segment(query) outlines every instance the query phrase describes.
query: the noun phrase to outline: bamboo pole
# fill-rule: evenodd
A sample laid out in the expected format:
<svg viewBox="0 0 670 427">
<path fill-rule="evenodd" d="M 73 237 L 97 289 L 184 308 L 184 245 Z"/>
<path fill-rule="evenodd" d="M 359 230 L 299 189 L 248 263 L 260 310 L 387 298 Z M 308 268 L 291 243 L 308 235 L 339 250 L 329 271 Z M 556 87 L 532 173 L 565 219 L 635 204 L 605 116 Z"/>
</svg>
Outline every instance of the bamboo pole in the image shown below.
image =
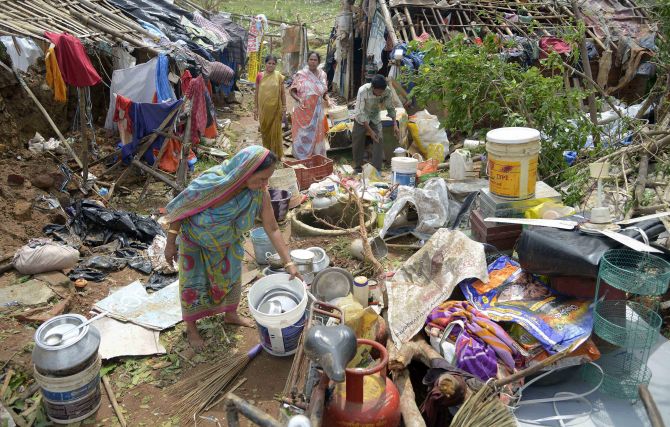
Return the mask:
<svg viewBox="0 0 670 427">
<path fill-rule="evenodd" d="M 131 28 L 141 34 L 148 37 L 155 41 L 161 40 L 158 37 L 144 29 L 144 28 L 137 24 L 133 21 L 129 19 L 125 19 L 114 13 L 98 5 L 87 0 L 78 0 L 79 3 L 87 7 L 117 23 L 124 25 Z"/>
<path fill-rule="evenodd" d="M 405 16 L 406 16 L 411 35 L 413 40 L 417 38 L 417 36 L 413 22 L 408 8 L 405 5 L 404 10 Z"/>
<path fill-rule="evenodd" d="M 191 146 L 191 133 L 192 113 L 193 112 L 189 111 L 186 123 L 182 141 L 182 149 L 177 172 L 177 183 L 183 187 L 185 187 L 186 181 L 186 177 L 188 158 L 190 152 Z"/>
<path fill-rule="evenodd" d="M 593 81 L 592 73 L 584 34 L 580 34 L 580 51 L 584 73 L 588 77 L 587 82 L 592 89 L 589 93 L 588 97 L 589 113 L 592 122 L 597 128 L 598 124 L 598 114 L 594 92 L 595 88 L 592 83 Z M 572 5 L 576 19 L 578 24 L 583 22 L 582 15 L 576 0 L 572 0 Z M 600 141 L 600 135 L 597 133 L 594 137 L 594 144 L 597 145 Z"/>
<path fill-rule="evenodd" d="M 107 375 L 102 375 L 102 382 L 106 391 L 108 397 L 115 413 L 121 426 L 122 427 L 126 427 L 127 425 L 126 421 L 123 415 L 123 413 L 118 403 L 110 382 Z"/>
<path fill-rule="evenodd" d="M 84 183 L 84 187 L 86 188 L 88 180 L 89 147 L 88 134 L 86 115 L 86 101 L 85 90 L 82 88 L 77 88 L 79 100 L 79 110 L 80 132 L 80 137 L 82 144 L 81 159 L 82 157 L 82 175 Z"/>
<path fill-rule="evenodd" d="M 379 0 L 382 11 L 382 13 L 389 35 L 394 46 L 398 45 L 398 37 L 395 31 L 392 21 L 390 12 L 385 0 Z"/>
<path fill-rule="evenodd" d="M 117 39 L 128 42 L 132 45 L 138 46 L 144 48 L 150 53 L 154 55 L 159 55 L 160 51 L 152 47 L 147 46 L 142 44 L 142 42 L 135 39 L 127 35 L 115 30 L 111 29 L 104 25 L 97 22 L 86 16 L 81 13 L 75 11 L 71 11 L 72 15 L 78 18 L 85 24 L 101 31 L 102 32 L 112 36 Z"/>
<path fill-rule="evenodd" d="M 132 159 L 132 164 L 140 169 L 145 172 L 168 185 L 177 191 L 181 191 L 184 187 L 176 182 L 167 177 L 161 173 L 152 169 L 152 168 L 136 159 Z"/>
<path fill-rule="evenodd" d="M 398 21 L 398 25 L 399 25 L 405 42 L 409 42 L 411 40 L 410 39 L 405 28 L 403 17 L 399 14 L 397 10 L 394 12 L 396 13 L 395 17 L 396 17 Z"/>
</svg>

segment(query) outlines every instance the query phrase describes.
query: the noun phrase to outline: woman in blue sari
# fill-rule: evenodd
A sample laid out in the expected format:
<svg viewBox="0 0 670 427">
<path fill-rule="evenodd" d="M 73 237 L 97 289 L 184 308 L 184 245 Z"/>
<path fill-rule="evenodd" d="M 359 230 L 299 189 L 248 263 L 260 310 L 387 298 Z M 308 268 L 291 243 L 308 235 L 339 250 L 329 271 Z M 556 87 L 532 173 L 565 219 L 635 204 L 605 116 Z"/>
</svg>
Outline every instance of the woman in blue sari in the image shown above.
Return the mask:
<svg viewBox="0 0 670 427">
<path fill-rule="evenodd" d="M 273 174 L 277 158 L 273 153 L 261 146 L 251 146 L 242 150 L 229 160 L 204 172 L 167 205 L 168 239 L 165 254 L 167 261 L 179 261 L 179 281 L 183 318 L 186 324 L 189 343 L 196 350 L 202 349 L 204 342 L 196 327 L 196 320 L 224 312 L 224 322 L 245 326 L 252 326 L 252 322 L 239 316 L 237 310 L 241 294 L 241 262 L 244 257 L 243 234 L 253 227 L 255 221 L 259 216 L 267 234 L 282 260 L 288 273 L 296 277 L 297 269 L 290 259 L 289 250 L 282 237 L 274 215 L 267 187 L 269 179 Z M 176 236 L 180 237 L 178 252 L 176 244 Z"/>
</svg>

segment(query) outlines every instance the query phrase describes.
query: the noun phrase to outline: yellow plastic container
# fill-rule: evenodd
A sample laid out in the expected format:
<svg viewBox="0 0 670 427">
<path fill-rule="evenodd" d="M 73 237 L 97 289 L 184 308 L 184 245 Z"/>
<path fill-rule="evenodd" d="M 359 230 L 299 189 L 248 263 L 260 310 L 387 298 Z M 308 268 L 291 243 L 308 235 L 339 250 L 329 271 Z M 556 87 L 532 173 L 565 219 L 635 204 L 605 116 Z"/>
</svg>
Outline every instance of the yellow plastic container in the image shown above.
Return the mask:
<svg viewBox="0 0 670 427">
<path fill-rule="evenodd" d="M 509 127 L 491 130 L 486 137 L 487 142 L 489 186 L 490 192 L 499 197 L 514 200 L 521 200 L 534 197 L 537 175 L 538 156 L 540 149 L 540 133 L 537 129 L 518 127 Z"/>
</svg>

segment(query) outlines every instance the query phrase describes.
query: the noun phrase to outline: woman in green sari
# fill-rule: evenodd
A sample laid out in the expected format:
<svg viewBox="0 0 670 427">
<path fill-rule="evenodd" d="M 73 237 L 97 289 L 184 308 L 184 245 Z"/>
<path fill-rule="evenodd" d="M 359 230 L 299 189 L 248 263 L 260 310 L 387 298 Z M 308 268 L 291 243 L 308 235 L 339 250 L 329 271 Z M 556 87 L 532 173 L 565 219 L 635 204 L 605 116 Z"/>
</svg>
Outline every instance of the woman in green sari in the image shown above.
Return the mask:
<svg viewBox="0 0 670 427">
<path fill-rule="evenodd" d="M 269 179 L 273 174 L 277 158 L 272 152 L 260 146 L 251 146 L 242 150 L 229 160 L 204 172 L 168 204 L 166 218 L 169 223 L 168 240 L 165 252 L 166 260 L 179 261 L 179 281 L 183 318 L 186 324 L 189 343 L 196 350 L 202 349 L 204 342 L 196 327 L 196 320 L 224 312 L 224 322 L 245 326 L 252 326 L 252 322 L 239 316 L 237 310 L 241 294 L 241 262 L 244 257 L 243 234 L 252 228 L 257 217 L 261 218 L 264 229 L 284 263 L 288 273 L 297 277 L 297 269 L 290 259 L 289 250 L 282 237 L 274 215 L 267 187 Z M 176 242 L 176 236 L 180 236 L 178 252 Z"/>
</svg>

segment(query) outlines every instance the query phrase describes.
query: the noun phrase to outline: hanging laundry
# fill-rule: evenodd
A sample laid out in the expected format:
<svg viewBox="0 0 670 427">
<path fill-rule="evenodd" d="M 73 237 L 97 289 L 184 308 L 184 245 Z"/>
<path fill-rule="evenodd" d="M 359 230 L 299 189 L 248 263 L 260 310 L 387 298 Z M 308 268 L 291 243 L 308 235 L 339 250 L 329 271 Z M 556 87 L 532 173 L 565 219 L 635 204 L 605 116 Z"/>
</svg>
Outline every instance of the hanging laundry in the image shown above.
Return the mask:
<svg viewBox="0 0 670 427">
<path fill-rule="evenodd" d="M 133 135 L 131 143 L 122 147 L 122 158 L 124 163 L 128 164 L 137 150 L 141 139 L 158 129 L 167 116 L 176 108 L 181 106 L 183 100 L 175 100 L 175 101 L 157 104 L 145 103 L 138 103 L 132 102 L 130 110 L 130 114 L 133 124 Z M 152 145 L 151 149 L 147 150 L 142 158 L 150 165 L 154 163 L 155 159 L 152 149 L 160 148 L 164 141 L 164 137 L 158 136 Z"/>
<path fill-rule="evenodd" d="M 149 61 L 132 67 L 113 71 L 110 93 L 124 96 L 134 102 L 145 103 L 152 103 L 156 92 L 156 77 L 158 62 L 158 56 Z M 113 118 L 115 110 L 116 96 L 111 96 L 105 123 L 105 128 L 110 129 L 114 129 L 114 123 Z M 171 95 L 171 99 L 177 99 L 170 85 Z"/>
<path fill-rule="evenodd" d="M 5 49 L 11 60 L 13 67 L 27 73 L 28 68 L 36 62 L 43 54 L 42 50 L 32 39 L 19 37 L 5 36 L 1 36 L 0 41 L 5 45 Z"/>
<path fill-rule="evenodd" d="M 539 42 L 540 55 L 540 59 L 546 58 L 550 52 L 555 52 L 560 55 L 569 55 L 571 52 L 571 48 L 569 44 L 561 39 L 556 37 L 542 37 Z"/>
<path fill-rule="evenodd" d="M 50 47 L 45 57 L 46 71 L 46 79 L 47 83 L 54 93 L 54 99 L 58 102 L 67 102 L 67 88 L 61 74 L 58 64 L 54 48 Z"/>
<path fill-rule="evenodd" d="M 203 135 L 207 125 L 207 109 L 205 96 L 206 88 L 205 81 L 201 75 L 196 78 L 192 78 L 190 72 L 186 71 L 182 78 L 182 87 L 186 97 L 191 101 L 191 138 L 194 143 L 198 143 L 201 135 Z"/>
<path fill-rule="evenodd" d="M 193 14 L 193 23 L 195 24 L 204 30 L 208 31 L 210 35 L 210 40 L 216 44 L 219 49 L 225 48 L 230 40 L 230 37 L 226 31 L 222 27 L 218 26 L 209 20 L 203 17 L 199 12 L 195 11 Z"/>
<path fill-rule="evenodd" d="M 101 82 L 101 78 L 93 66 L 81 42 L 75 37 L 69 34 L 62 34 L 45 32 L 45 36 L 55 45 L 55 51 L 60 70 L 64 81 L 68 84 L 77 87 L 86 87 L 95 85 Z"/>
<path fill-rule="evenodd" d="M 205 66 L 206 76 L 210 81 L 216 85 L 222 85 L 226 86 L 230 84 L 234 77 L 234 71 L 228 66 L 220 62 L 217 61 L 213 62 L 208 62 Z"/>
<path fill-rule="evenodd" d="M 175 95 L 168 79 L 169 67 L 169 62 L 168 57 L 164 54 L 160 54 L 158 58 L 155 77 L 156 93 L 157 102 L 162 102 L 174 99 Z"/>
<path fill-rule="evenodd" d="M 124 121 L 123 125 L 123 129 L 128 132 L 132 133 L 133 126 L 132 125 L 132 119 L 130 114 L 130 110 L 132 105 L 132 101 L 128 98 L 117 94 L 116 99 L 116 104 L 114 114 L 113 121 L 116 122 Z"/>
</svg>

